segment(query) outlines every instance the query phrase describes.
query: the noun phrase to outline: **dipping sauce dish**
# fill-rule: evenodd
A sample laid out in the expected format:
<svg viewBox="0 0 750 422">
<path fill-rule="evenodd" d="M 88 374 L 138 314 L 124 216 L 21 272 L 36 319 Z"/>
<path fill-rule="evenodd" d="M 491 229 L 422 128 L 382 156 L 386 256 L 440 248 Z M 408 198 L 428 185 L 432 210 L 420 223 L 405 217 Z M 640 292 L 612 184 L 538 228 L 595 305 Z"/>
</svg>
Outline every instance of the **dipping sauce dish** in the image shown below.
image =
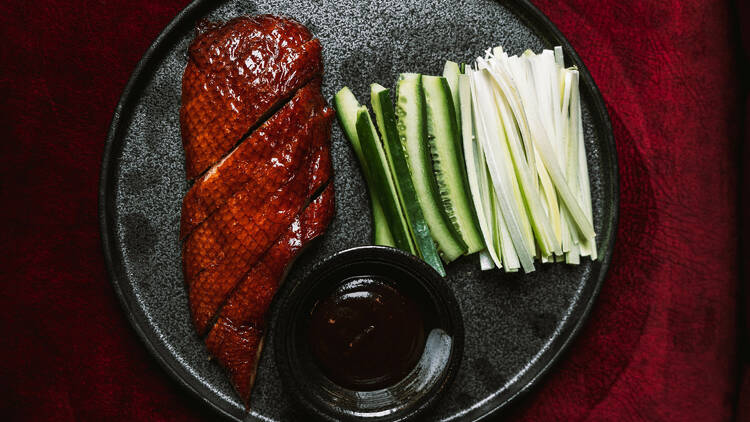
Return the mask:
<svg viewBox="0 0 750 422">
<path fill-rule="evenodd" d="M 407 293 L 400 291 L 397 283 L 384 277 L 370 276 L 355 276 L 339 284 L 329 295 L 316 302 L 309 318 L 307 340 L 314 360 L 323 373 L 336 384 L 356 391 L 371 391 L 391 386 L 405 377 L 416 365 L 424 350 L 426 325 L 424 317 L 430 313 Z"/>
<path fill-rule="evenodd" d="M 446 281 L 429 266 L 414 256 L 392 248 L 377 246 L 365 246 L 342 251 L 321 262 L 308 276 L 292 285 L 280 299 L 277 310 L 279 316 L 274 332 L 275 356 L 284 387 L 303 408 L 320 419 L 333 420 L 401 421 L 413 418 L 434 404 L 452 381 L 459 367 L 463 349 L 463 323 L 459 307 Z"/>
</svg>

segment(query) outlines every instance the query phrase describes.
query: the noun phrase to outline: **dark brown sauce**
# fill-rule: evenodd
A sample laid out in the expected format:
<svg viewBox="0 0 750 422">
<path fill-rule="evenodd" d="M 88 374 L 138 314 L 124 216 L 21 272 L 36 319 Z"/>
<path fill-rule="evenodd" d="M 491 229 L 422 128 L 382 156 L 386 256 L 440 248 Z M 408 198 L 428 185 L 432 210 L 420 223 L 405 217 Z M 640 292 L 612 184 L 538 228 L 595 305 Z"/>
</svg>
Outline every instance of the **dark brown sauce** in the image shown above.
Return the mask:
<svg viewBox="0 0 750 422">
<path fill-rule="evenodd" d="M 358 391 L 370 391 L 393 385 L 403 378 L 414 368 L 422 353 L 425 341 L 425 326 L 421 308 L 416 302 L 395 288 L 386 280 L 368 277 L 358 277 L 345 280 L 329 296 L 318 301 L 311 312 L 308 331 L 308 339 L 313 357 L 324 374 L 336 384 Z"/>
</svg>

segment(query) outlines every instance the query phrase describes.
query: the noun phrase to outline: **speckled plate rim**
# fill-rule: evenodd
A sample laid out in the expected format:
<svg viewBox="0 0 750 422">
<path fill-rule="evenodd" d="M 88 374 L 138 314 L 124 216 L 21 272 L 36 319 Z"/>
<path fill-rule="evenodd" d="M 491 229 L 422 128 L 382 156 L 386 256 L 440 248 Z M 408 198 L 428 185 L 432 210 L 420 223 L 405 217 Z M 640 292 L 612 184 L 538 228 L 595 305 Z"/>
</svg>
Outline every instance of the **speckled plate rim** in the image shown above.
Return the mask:
<svg viewBox="0 0 750 422">
<path fill-rule="evenodd" d="M 152 331 L 144 329 L 150 325 L 144 315 L 134 311 L 134 294 L 117 251 L 115 229 L 115 210 L 114 205 L 116 176 L 120 163 L 116 158 L 124 143 L 124 130 L 137 98 L 148 80 L 149 71 L 166 52 L 171 40 L 178 35 L 178 27 L 195 21 L 196 17 L 217 6 L 219 2 L 208 0 L 194 0 L 187 6 L 166 26 L 149 47 L 138 63 L 126 85 L 115 109 L 105 141 L 98 195 L 99 201 L 98 205 L 100 232 L 106 268 L 114 289 L 130 323 L 150 353 L 165 370 L 183 387 L 207 406 L 234 420 L 243 420 L 246 415 L 222 403 L 211 400 L 206 387 L 191 381 L 194 377 L 184 370 L 164 346 L 155 337 Z M 612 201 L 608 213 L 602 216 L 607 232 L 598 234 L 604 239 L 598 263 L 598 276 L 585 303 L 581 304 L 580 316 L 564 335 L 559 335 L 551 346 L 556 351 L 524 384 L 509 396 L 501 400 L 491 400 L 483 406 L 485 413 L 472 420 L 478 421 L 497 416 L 500 411 L 536 386 L 567 350 L 587 320 L 607 274 L 613 251 L 619 211 L 619 172 L 614 137 L 608 113 L 602 96 L 583 62 L 558 28 L 537 8 L 527 0 L 512 0 L 502 3 L 539 36 L 549 43 L 562 46 L 568 57 L 578 68 L 582 80 L 582 95 L 590 100 L 593 106 L 592 111 L 603 135 L 600 144 L 602 161 L 608 162 L 604 170 L 612 183 L 604 187 Z"/>
</svg>

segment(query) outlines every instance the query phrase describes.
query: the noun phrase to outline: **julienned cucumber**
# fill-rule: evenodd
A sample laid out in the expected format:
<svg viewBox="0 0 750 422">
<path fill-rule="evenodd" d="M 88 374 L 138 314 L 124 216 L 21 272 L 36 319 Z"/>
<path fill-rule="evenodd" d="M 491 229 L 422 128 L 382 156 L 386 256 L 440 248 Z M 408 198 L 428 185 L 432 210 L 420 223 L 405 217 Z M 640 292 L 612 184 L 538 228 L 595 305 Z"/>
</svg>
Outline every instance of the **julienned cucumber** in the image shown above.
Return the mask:
<svg viewBox="0 0 750 422">
<path fill-rule="evenodd" d="M 397 248 L 416 255 L 417 253 L 412 241 L 408 225 L 401 208 L 400 203 L 384 152 L 376 131 L 366 106 L 361 106 L 358 110 L 356 127 L 363 155 L 368 161 L 372 184 L 368 186 L 380 198 L 384 213 Z"/>
<path fill-rule="evenodd" d="M 419 201 L 415 200 L 417 196 L 414 185 L 412 181 L 408 163 L 402 145 L 399 140 L 394 109 L 391 100 L 389 90 L 378 84 L 371 84 L 371 102 L 383 143 L 386 155 L 401 205 L 410 228 L 416 248 L 421 258 L 444 276 L 445 271 L 421 208 Z"/>
<path fill-rule="evenodd" d="M 397 85 L 397 133 L 405 151 L 416 193 L 430 231 L 445 261 L 449 263 L 467 251 L 466 245 L 454 228 L 444 208 L 438 189 L 427 139 L 427 127 L 424 94 L 422 88 L 422 74 L 407 73 L 401 74 Z"/>
<path fill-rule="evenodd" d="M 363 155 L 356 129 L 357 113 L 360 105 L 348 87 L 344 87 L 334 96 L 334 105 L 336 109 L 337 115 L 346 136 L 349 140 L 360 164 L 367 186 L 372 186 L 371 178 L 367 163 Z M 372 189 L 368 189 L 372 208 L 374 243 L 379 245 L 395 247 L 395 243 L 393 238 L 381 204 L 380 198 L 374 193 Z"/>
<path fill-rule="evenodd" d="M 469 196 L 470 189 L 468 184 L 461 140 L 451 89 L 445 77 L 423 76 L 423 88 L 425 96 L 427 124 L 427 137 L 429 144 L 437 183 L 444 210 L 449 217 L 453 226 L 460 235 L 467 246 L 469 253 L 477 252 L 484 248 L 484 242 L 478 224 L 478 220 Z M 458 94 L 457 79 L 456 74 L 456 94 Z"/>
<path fill-rule="evenodd" d="M 454 109 L 455 110 L 457 126 L 460 131 L 461 125 L 462 114 L 460 108 L 458 86 L 458 80 L 461 73 L 459 65 L 455 62 L 450 61 L 446 61 L 443 72 L 443 76 L 446 80 L 449 86 L 451 91 Z"/>
</svg>

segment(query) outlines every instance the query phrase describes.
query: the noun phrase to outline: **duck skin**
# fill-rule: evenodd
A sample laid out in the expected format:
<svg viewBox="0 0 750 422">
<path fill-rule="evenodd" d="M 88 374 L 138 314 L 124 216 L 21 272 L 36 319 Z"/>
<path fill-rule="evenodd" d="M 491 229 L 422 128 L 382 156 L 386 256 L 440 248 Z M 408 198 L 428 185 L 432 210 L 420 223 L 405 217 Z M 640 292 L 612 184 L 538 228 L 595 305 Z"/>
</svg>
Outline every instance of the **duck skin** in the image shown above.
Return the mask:
<svg viewBox="0 0 750 422">
<path fill-rule="evenodd" d="M 330 184 L 305 210 L 267 252 L 237 286 L 220 312 L 217 320 L 205 339 L 207 349 L 229 373 L 232 382 L 245 405 L 249 407 L 250 394 L 254 381 L 266 330 L 266 315 L 271 302 L 290 263 L 307 244 L 324 233 L 333 215 L 334 207 L 333 189 Z"/>
<path fill-rule="evenodd" d="M 187 65 L 183 74 L 180 118 L 187 177 L 195 181 L 183 200 L 180 228 L 183 268 L 193 325 L 200 336 L 204 336 L 208 351 L 225 369 L 244 403 L 248 406 L 266 330 L 266 315 L 283 276 L 300 250 L 325 231 L 333 215 L 334 205 L 330 143 L 333 113 L 321 95 L 322 60 L 320 44 L 303 25 L 289 18 L 262 15 L 237 18 L 223 24 L 202 22 L 189 48 Z"/>
<path fill-rule="evenodd" d="M 308 81 L 322 73 L 321 45 L 304 26 L 291 19 L 268 15 L 250 17 L 239 17 L 222 25 L 203 23 L 198 27 L 198 34 L 189 47 L 187 67 L 183 75 L 180 117 L 182 138 L 188 179 L 194 179 L 219 160 L 252 129 Z"/>
<path fill-rule="evenodd" d="M 276 236 L 270 236 L 268 223 L 270 218 L 285 228 L 289 218 L 294 216 L 314 192 L 327 182 L 331 172 L 328 140 L 330 136 L 330 126 L 333 115 L 331 108 L 325 107 L 321 114 L 323 118 L 316 120 L 312 132 L 317 136 L 305 138 L 309 143 L 298 149 L 299 153 L 286 165 L 273 165 L 268 173 L 245 183 L 241 189 L 230 197 L 223 206 L 213 213 L 186 238 L 183 244 L 183 269 L 189 286 L 205 270 L 218 270 L 225 260 L 238 259 L 246 259 L 240 254 L 264 239 L 267 244 L 260 244 L 261 248 L 270 245 L 269 241 L 275 240 Z M 287 220 L 283 220 L 284 211 L 288 211 Z"/>
<path fill-rule="evenodd" d="M 305 167 L 297 173 L 291 182 L 281 188 L 261 204 L 257 204 L 253 196 L 239 192 L 188 237 L 183 249 L 183 262 L 194 326 L 200 335 L 204 333 L 208 324 L 223 301 L 239 280 L 255 263 L 292 222 L 313 194 L 327 182 L 331 173 L 329 153 L 327 148 L 319 148 L 309 158 Z"/>
<path fill-rule="evenodd" d="M 243 142 L 196 181 L 186 195 L 183 201 L 180 226 L 181 238 L 185 238 L 192 230 L 250 181 L 265 176 L 264 180 L 274 180 L 270 173 L 284 171 L 299 160 L 298 156 L 302 149 L 311 143 L 311 139 L 324 137 L 328 118 L 325 113 L 326 105 L 320 90 L 320 78 L 318 78 L 311 81 L 297 92 L 291 100 L 266 121 Z M 268 183 L 265 187 L 273 189 L 277 188 Z"/>
</svg>

